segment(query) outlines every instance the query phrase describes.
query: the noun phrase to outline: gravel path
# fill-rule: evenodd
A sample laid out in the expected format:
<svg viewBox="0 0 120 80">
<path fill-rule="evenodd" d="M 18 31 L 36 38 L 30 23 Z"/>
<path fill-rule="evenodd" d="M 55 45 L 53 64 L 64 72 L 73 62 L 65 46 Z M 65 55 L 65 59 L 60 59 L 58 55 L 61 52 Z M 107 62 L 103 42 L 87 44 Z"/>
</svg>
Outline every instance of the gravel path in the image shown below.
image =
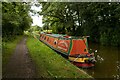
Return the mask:
<svg viewBox="0 0 120 80">
<path fill-rule="evenodd" d="M 16 47 L 15 51 L 6 67 L 5 68 L 5 73 L 3 74 L 3 78 L 35 78 L 36 72 L 35 66 L 30 57 L 28 53 L 28 50 L 26 46 L 26 39 L 28 38 L 24 37 Z"/>
</svg>

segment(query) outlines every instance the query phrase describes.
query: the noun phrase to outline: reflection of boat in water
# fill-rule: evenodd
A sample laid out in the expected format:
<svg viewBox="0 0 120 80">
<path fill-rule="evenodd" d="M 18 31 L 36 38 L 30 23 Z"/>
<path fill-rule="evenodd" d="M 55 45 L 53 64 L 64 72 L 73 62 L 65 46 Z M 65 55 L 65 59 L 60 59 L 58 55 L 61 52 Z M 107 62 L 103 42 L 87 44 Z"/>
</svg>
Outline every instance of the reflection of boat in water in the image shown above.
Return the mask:
<svg viewBox="0 0 120 80">
<path fill-rule="evenodd" d="M 57 34 L 51 34 L 41 33 L 40 36 L 40 41 L 44 42 L 46 44 L 53 49 L 67 56 L 70 61 L 74 64 L 79 67 L 87 68 L 89 67 L 93 67 L 94 65 L 95 58 L 94 57 L 94 53 L 89 53 L 88 50 L 87 41 L 87 37 L 79 37 L 69 36 Z"/>
</svg>

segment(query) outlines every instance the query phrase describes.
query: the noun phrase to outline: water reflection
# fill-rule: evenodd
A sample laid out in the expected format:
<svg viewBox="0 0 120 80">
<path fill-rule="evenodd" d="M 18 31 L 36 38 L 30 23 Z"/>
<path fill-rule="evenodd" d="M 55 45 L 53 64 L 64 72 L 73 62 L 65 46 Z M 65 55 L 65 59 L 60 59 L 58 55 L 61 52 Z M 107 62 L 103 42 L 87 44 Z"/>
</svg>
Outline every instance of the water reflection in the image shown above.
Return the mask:
<svg viewBox="0 0 120 80">
<path fill-rule="evenodd" d="M 90 69 L 84 69 L 86 72 L 95 78 L 116 78 L 116 79 L 120 77 L 119 74 L 120 76 L 119 72 L 120 74 L 120 58 L 119 60 L 120 52 L 120 48 L 116 47 L 103 46 L 96 44 L 89 44 L 89 47 L 95 50 L 97 50 L 96 56 L 97 60 L 96 64 L 95 62 L 95 67 L 94 67 Z"/>
</svg>

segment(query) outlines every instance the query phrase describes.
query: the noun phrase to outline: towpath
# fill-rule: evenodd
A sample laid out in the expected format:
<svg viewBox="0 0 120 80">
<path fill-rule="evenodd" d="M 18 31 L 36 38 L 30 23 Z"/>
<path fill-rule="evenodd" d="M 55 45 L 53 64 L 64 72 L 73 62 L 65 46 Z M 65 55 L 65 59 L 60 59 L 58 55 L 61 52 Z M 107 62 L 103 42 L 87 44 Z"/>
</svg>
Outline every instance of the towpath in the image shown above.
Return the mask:
<svg viewBox="0 0 120 80">
<path fill-rule="evenodd" d="M 29 55 L 28 52 L 28 50 L 26 46 L 26 42 L 27 38 L 25 36 L 17 45 L 15 50 L 12 56 L 13 57 L 11 57 L 9 62 L 5 68 L 5 73 L 3 73 L 3 78 L 35 78 L 36 72 L 35 66 L 33 62 L 32 61 L 32 60 Z"/>
</svg>

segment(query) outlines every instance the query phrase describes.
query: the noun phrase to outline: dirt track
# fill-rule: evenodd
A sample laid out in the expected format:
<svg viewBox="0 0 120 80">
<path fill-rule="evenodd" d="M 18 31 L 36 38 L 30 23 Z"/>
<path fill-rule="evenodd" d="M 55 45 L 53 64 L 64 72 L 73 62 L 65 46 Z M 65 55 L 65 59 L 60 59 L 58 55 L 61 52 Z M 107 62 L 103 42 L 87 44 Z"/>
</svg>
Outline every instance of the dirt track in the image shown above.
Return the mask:
<svg viewBox="0 0 120 80">
<path fill-rule="evenodd" d="M 28 38 L 24 37 L 18 44 L 16 47 L 16 48 L 9 62 L 5 68 L 5 74 L 4 72 L 2 77 L 5 78 L 35 78 L 36 73 L 35 66 L 32 61 L 28 53 L 28 50 L 26 46 L 26 39 Z"/>
</svg>

